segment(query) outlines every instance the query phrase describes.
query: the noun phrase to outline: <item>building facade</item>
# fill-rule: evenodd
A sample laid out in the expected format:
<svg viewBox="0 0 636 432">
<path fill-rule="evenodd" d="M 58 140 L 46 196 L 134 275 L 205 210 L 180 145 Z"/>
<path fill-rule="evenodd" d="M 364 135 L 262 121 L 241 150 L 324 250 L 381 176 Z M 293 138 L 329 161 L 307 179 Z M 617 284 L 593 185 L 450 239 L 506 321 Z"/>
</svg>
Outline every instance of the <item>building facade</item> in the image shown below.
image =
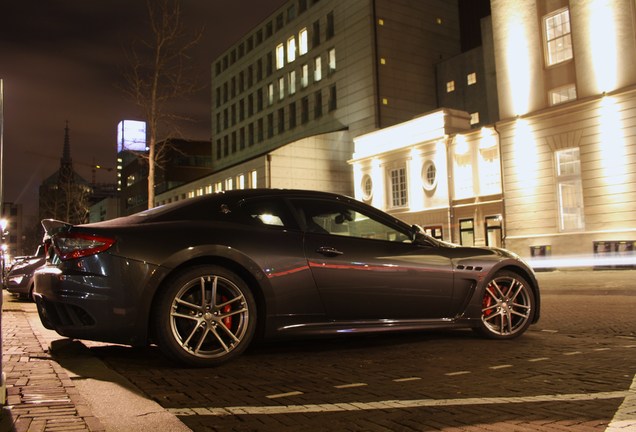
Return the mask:
<svg viewBox="0 0 636 432">
<path fill-rule="evenodd" d="M 614 260 L 632 255 L 636 245 L 636 138 L 634 126 L 636 122 L 636 16 L 634 3 L 628 0 L 548 1 L 491 0 L 491 5 L 500 114 L 496 127 L 500 138 L 506 218 L 504 227 L 506 246 L 525 256 L 545 256 L 564 261 L 554 265 L 580 263 L 604 257 Z"/>
<path fill-rule="evenodd" d="M 437 107 L 434 63 L 460 53 L 460 42 L 457 3 L 438 0 L 411 1 L 405 0 L 361 0 L 344 2 L 333 0 L 291 0 L 230 48 L 212 65 L 212 125 L 213 167 L 216 172 L 239 165 L 286 145 L 311 137 L 316 140 L 328 139 L 318 147 L 333 146 L 333 136 L 341 137 L 341 149 L 352 151 L 352 137 L 401 122 Z"/>
</svg>

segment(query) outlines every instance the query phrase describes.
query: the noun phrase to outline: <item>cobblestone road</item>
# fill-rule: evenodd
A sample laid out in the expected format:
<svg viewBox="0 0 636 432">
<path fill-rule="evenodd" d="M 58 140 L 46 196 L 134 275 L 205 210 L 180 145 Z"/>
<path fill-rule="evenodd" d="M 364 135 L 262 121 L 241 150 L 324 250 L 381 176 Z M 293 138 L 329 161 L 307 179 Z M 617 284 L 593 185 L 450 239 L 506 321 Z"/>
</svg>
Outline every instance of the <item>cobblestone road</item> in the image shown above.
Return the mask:
<svg viewBox="0 0 636 432">
<path fill-rule="evenodd" d="M 520 339 L 506 342 L 482 340 L 469 331 L 433 332 L 274 343 L 258 346 L 236 361 L 218 368 L 201 370 L 181 369 L 165 361 L 155 349 L 138 350 L 122 347 L 93 347 L 92 351 L 195 431 L 226 431 L 298 430 L 299 426 L 315 431 L 419 431 L 438 430 L 491 431 L 495 430 L 604 431 L 619 412 L 635 421 L 636 401 L 633 380 L 636 373 L 636 299 L 635 272 L 608 271 L 604 272 L 555 272 L 538 274 L 544 289 L 542 321 Z"/>
</svg>

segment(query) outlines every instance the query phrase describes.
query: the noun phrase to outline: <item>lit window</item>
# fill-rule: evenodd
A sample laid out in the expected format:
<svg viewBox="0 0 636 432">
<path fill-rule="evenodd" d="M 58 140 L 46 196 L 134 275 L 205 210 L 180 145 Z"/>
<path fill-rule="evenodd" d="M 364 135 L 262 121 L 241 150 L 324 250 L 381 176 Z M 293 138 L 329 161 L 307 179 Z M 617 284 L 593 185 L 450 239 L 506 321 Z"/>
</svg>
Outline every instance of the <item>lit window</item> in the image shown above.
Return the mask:
<svg viewBox="0 0 636 432">
<path fill-rule="evenodd" d="M 431 160 L 427 160 L 424 164 L 422 168 L 422 180 L 423 188 L 428 191 L 431 191 L 435 189 L 437 185 L 437 171 L 435 163 Z"/>
<path fill-rule="evenodd" d="M 566 231 L 579 230 L 584 228 L 584 212 L 580 160 L 580 151 L 578 147 L 558 151 L 555 153 L 557 173 L 557 182 L 559 215 L 560 231 Z"/>
<path fill-rule="evenodd" d="M 257 188 L 257 172 L 256 170 L 252 170 L 250 173 L 250 187 L 253 188 Z"/>
<path fill-rule="evenodd" d="M 268 84 L 268 104 L 271 105 L 273 104 L 274 100 L 274 85 L 275 84 L 272 83 Z"/>
<path fill-rule="evenodd" d="M 289 94 L 292 95 L 296 93 L 296 71 L 291 71 L 288 75 L 288 82 Z"/>
<path fill-rule="evenodd" d="M 378 19 L 378 25 L 383 26 L 384 24 L 384 20 L 382 19 Z"/>
<path fill-rule="evenodd" d="M 222 182 L 218 182 L 216 183 L 214 188 L 215 192 L 221 192 L 223 190 L 223 186 Z"/>
<path fill-rule="evenodd" d="M 233 179 L 231 178 L 227 178 L 225 181 L 225 190 L 232 190 L 233 188 Z"/>
<path fill-rule="evenodd" d="M 389 170 L 390 198 L 390 207 L 394 208 L 407 206 L 408 203 L 406 173 L 406 169 L 405 166 Z"/>
<path fill-rule="evenodd" d="M 245 189 L 245 175 L 243 174 L 239 174 L 241 175 L 237 176 L 237 188 L 243 190 L 241 189 Z"/>
<path fill-rule="evenodd" d="M 284 77 L 280 77 L 278 81 L 279 93 L 279 100 L 280 100 L 284 99 L 285 95 L 285 79 Z"/>
<path fill-rule="evenodd" d="M 568 8 L 564 8 L 544 18 L 544 34 L 546 46 L 546 59 L 548 67 L 568 60 L 573 57 L 571 34 L 569 12 Z"/>
<path fill-rule="evenodd" d="M 308 33 L 306 28 L 304 28 L 300 30 L 299 35 L 299 55 L 303 55 L 307 53 L 308 51 Z"/>
<path fill-rule="evenodd" d="M 322 68 L 321 57 L 316 57 L 314 60 L 314 81 L 317 82 L 321 80 L 322 78 Z"/>
<path fill-rule="evenodd" d="M 301 78 L 300 82 L 301 88 L 305 88 L 308 86 L 309 74 L 309 69 L 307 64 L 304 64 L 301 68 Z"/>
<path fill-rule="evenodd" d="M 284 58 L 285 52 L 283 44 L 279 44 L 276 48 L 276 69 L 281 69 L 284 65 Z"/>
<path fill-rule="evenodd" d="M 446 84 L 446 89 L 447 93 L 453 92 L 455 89 L 455 82 L 453 81 L 448 81 Z"/>
<path fill-rule="evenodd" d="M 290 63 L 294 61 L 296 57 L 296 41 L 294 36 L 293 36 L 287 40 L 287 59 L 288 63 Z"/>
<path fill-rule="evenodd" d="M 460 219 L 460 244 L 464 246 L 474 246 L 474 240 L 475 236 L 474 227 L 474 219 Z"/>
<path fill-rule="evenodd" d="M 576 100 L 577 97 L 576 88 L 574 84 L 569 85 L 550 90 L 549 93 L 549 99 L 550 105 L 555 105 L 573 100 Z"/>
<path fill-rule="evenodd" d="M 363 200 L 368 201 L 372 198 L 373 194 L 373 182 L 372 178 L 369 174 L 365 174 L 362 178 L 361 185 L 362 192 L 362 196 Z"/>
<path fill-rule="evenodd" d="M 328 53 L 329 63 L 329 71 L 330 73 L 335 71 L 336 69 L 336 59 L 335 48 L 331 48 Z"/>
<path fill-rule="evenodd" d="M 479 112 L 475 112 L 470 114 L 470 124 L 473 125 L 478 124 L 480 120 L 479 117 Z"/>
<path fill-rule="evenodd" d="M 472 85 L 476 84 L 477 80 L 476 75 L 476 73 L 474 72 L 467 75 L 467 85 Z"/>
<path fill-rule="evenodd" d="M 384 105 L 388 105 L 389 103 L 388 99 L 386 98 L 382 98 L 382 104 Z"/>
</svg>

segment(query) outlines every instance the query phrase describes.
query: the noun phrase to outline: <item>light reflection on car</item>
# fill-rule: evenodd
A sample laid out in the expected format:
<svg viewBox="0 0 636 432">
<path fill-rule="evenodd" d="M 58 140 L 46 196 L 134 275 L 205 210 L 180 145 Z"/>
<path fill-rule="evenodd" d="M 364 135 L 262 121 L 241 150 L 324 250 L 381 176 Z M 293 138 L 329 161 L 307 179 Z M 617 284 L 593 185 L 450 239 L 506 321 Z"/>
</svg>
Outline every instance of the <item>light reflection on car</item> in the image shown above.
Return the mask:
<svg viewBox="0 0 636 432">
<path fill-rule="evenodd" d="M 109 221 L 73 226 L 60 221 L 43 220 L 47 239 L 52 245 L 47 265 L 36 272 L 35 297 L 40 318 L 45 326 L 67 337 L 143 346 L 155 342 L 168 357 L 190 366 L 214 366 L 240 355 L 255 337 L 274 338 L 440 328 L 473 328 L 484 337 L 507 340 L 521 335 L 540 318 L 540 292 L 534 273 L 517 255 L 498 248 L 461 247 L 436 240 L 419 229 L 373 207 L 341 195 L 314 191 L 254 189 L 220 193 L 186 200 Z"/>
</svg>

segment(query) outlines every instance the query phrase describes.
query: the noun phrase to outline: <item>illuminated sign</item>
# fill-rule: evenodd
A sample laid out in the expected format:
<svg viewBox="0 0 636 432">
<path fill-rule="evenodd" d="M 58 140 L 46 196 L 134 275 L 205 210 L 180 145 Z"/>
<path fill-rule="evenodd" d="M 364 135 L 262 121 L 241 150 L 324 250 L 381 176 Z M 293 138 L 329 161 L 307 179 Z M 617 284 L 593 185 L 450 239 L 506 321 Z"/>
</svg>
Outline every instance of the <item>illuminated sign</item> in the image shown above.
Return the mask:
<svg viewBox="0 0 636 432">
<path fill-rule="evenodd" d="M 125 150 L 134 151 L 147 151 L 146 142 L 146 123 L 142 121 L 130 120 L 124 120 L 119 122 L 117 129 L 117 149 L 118 153 Z"/>
</svg>

